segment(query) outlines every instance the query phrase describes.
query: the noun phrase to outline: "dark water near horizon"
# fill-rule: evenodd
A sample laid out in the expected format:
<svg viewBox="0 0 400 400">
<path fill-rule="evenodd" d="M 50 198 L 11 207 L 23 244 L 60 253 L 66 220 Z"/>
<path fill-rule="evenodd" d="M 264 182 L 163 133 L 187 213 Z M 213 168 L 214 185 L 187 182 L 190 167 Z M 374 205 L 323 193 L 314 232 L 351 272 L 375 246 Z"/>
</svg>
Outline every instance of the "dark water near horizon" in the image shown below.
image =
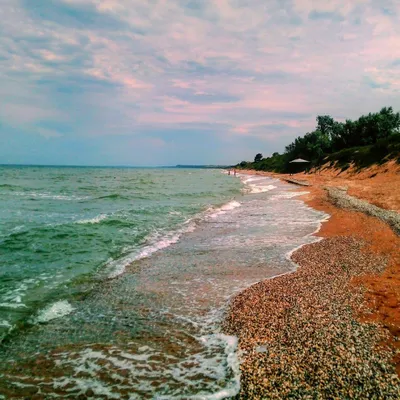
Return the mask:
<svg viewBox="0 0 400 400">
<path fill-rule="evenodd" d="M 231 177 L 217 170 L 152 169 L 0 167 L 0 329 L 4 338 L 0 353 L 0 392 L 5 398 L 39 392 L 48 398 L 85 396 L 90 398 L 157 399 L 220 399 L 233 396 L 239 391 L 239 368 L 236 350 L 236 338 L 224 335 L 219 329 L 224 310 L 231 296 L 255 282 L 294 269 L 286 254 L 300 245 L 314 241 L 313 233 L 325 216 L 295 199 L 296 194 L 279 181 L 263 177 Z"/>
</svg>

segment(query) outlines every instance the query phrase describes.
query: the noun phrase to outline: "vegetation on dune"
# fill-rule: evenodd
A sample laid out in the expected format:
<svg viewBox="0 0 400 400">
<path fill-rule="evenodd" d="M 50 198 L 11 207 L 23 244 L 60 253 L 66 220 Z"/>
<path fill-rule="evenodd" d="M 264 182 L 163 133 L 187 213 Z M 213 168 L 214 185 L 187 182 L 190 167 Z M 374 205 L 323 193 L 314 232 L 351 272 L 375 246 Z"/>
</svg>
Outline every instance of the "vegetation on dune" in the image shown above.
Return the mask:
<svg viewBox="0 0 400 400">
<path fill-rule="evenodd" d="M 271 157 L 263 158 L 261 153 L 256 154 L 254 162 L 243 161 L 237 165 L 238 168 L 280 172 L 291 172 L 290 160 L 301 158 L 310 161 L 309 167 L 320 167 L 328 162 L 331 167 L 346 169 L 352 164 L 359 168 L 364 168 L 376 163 L 382 163 L 390 159 L 396 159 L 400 164 L 400 113 L 395 113 L 392 107 L 384 107 L 379 112 L 361 116 L 357 121 L 348 120 L 341 122 L 336 121 L 329 115 L 320 116 L 316 118 L 317 125 L 315 130 L 295 139 L 292 143 L 286 146 L 284 154 L 274 153 Z"/>
</svg>

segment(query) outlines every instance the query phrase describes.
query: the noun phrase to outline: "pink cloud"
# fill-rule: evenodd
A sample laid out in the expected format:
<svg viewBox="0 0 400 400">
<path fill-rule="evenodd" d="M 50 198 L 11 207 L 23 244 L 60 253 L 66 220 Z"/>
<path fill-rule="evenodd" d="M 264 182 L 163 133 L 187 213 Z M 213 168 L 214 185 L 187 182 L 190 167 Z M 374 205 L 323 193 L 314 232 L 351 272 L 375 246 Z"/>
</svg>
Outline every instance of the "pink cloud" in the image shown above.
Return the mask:
<svg viewBox="0 0 400 400">
<path fill-rule="evenodd" d="M 339 12 L 343 15 L 346 15 L 350 12 L 357 6 L 365 6 L 369 4 L 369 0 L 354 0 L 350 1 L 346 0 L 332 0 L 328 1 L 310 0 L 294 0 L 294 5 L 296 10 L 301 13 L 306 13 L 307 15 L 314 10 L 320 12 Z"/>
<path fill-rule="evenodd" d="M 0 65 L 0 73 L 26 73 L 28 78 L 14 84 L 29 89 L 23 104 L 31 102 L 35 105 L 27 109 L 26 122 L 34 122 L 58 113 L 57 105 L 44 93 L 35 98 L 40 89 L 34 82 L 39 77 L 51 78 L 90 77 L 116 85 L 111 95 L 95 93 L 90 97 L 89 105 L 97 109 L 109 130 L 134 132 L 141 129 L 166 128 L 180 124 L 211 124 L 225 126 L 228 134 L 264 135 L 258 127 L 282 124 L 291 129 L 306 129 L 315 122 L 283 117 L 266 118 L 265 114 L 293 113 L 316 114 L 326 112 L 352 117 L 390 103 L 400 109 L 398 69 L 388 65 L 400 56 L 400 35 L 396 19 L 379 12 L 379 2 L 338 0 L 327 1 L 295 0 L 293 8 L 278 0 L 253 2 L 239 6 L 228 0 L 203 1 L 200 11 L 184 8 L 184 2 L 165 0 L 150 2 L 138 0 L 63 0 L 75 6 L 95 6 L 100 13 L 121 21 L 121 30 L 89 26 L 71 29 L 60 23 L 34 20 L 25 9 L 11 1 L 8 6 L 15 10 L 15 21 L 5 21 L 6 31 L 4 42 L 10 50 L 6 61 Z M 48 49 L 39 45 L 30 53 L 22 46 L 21 41 L 9 39 L 18 36 L 48 39 Z M 308 16 L 313 11 L 338 13 L 345 19 L 339 22 L 309 21 Z M 364 82 L 365 75 L 387 87 L 373 91 Z M 355 25 L 350 17 L 356 7 L 361 21 Z M 17 112 L 10 105 L 7 119 L 15 119 Z M 75 55 L 83 64 L 71 65 Z M 298 24 L 291 22 L 290 15 L 299 18 Z M 74 54 L 61 52 L 65 47 Z M 399 3 L 393 5 L 400 12 Z"/>
<path fill-rule="evenodd" d="M 185 81 L 177 79 L 173 79 L 172 81 L 171 79 L 172 86 L 175 87 L 186 89 L 188 89 L 192 86 L 190 82 Z"/>
</svg>

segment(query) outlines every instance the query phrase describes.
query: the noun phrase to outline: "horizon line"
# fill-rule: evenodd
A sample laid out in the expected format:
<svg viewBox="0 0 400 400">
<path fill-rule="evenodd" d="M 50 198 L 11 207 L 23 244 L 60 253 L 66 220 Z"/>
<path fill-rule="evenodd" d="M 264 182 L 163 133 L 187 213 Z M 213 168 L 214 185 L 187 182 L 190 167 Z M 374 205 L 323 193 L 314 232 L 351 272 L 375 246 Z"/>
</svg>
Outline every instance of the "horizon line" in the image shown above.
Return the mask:
<svg viewBox="0 0 400 400">
<path fill-rule="evenodd" d="M 150 168 L 148 169 L 155 168 L 167 168 L 198 167 L 228 167 L 233 165 L 219 164 L 186 164 L 164 165 L 148 166 L 126 165 L 90 165 L 68 164 L 33 164 L 11 163 L 0 163 L 0 167 L 52 167 L 89 168 Z"/>
</svg>

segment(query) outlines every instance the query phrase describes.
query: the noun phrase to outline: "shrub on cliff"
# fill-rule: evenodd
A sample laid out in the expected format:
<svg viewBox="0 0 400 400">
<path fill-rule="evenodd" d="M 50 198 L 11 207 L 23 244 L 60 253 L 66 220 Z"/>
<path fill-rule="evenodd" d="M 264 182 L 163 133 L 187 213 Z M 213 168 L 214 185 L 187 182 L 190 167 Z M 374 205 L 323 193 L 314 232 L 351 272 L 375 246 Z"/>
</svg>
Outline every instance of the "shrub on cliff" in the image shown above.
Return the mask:
<svg viewBox="0 0 400 400">
<path fill-rule="evenodd" d="M 374 163 L 382 162 L 390 158 L 396 158 L 400 161 L 400 113 L 395 113 L 392 107 L 384 107 L 379 112 L 361 116 L 357 121 L 348 120 L 341 122 L 335 121 L 330 115 L 317 116 L 316 120 L 317 124 L 315 130 L 297 138 L 285 148 L 284 154 L 274 153 L 271 157 L 263 158 L 262 153 L 257 154 L 253 163 L 246 163 L 246 168 L 269 171 L 282 172 L 287 172 L 290 160 L 301 158 L 311 161 L 311 166 L 318 166 L 325 162 L 327 158 L 332 162 L 334 161 L 339 164 L 355 163 L 358 167 L 368 166 Z"/>
</svg>

